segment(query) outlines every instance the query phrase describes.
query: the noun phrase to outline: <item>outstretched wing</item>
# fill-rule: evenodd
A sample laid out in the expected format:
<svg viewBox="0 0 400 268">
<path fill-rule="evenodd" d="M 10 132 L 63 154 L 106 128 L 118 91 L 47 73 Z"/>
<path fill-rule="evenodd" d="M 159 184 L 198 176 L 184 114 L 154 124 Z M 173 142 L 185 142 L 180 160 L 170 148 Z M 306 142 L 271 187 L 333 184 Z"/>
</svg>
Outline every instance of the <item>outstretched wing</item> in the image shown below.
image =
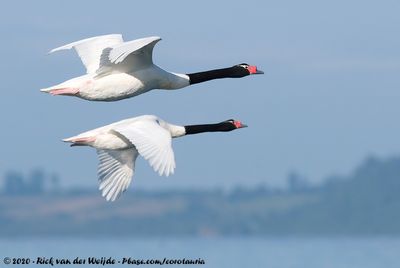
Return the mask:
<svg viewBox="0 0 400 268">
<path fill-rule="evenodd" d="M 100 63 L 100 67 L 97 73 L 100 76 L 106 73 L 113 72 L 130 72 L 138 70 L 143 69 L 153 64 L 152 55 L 154 46 L 162 38 L 155 36 L 151 37 L 143 38 L 123 43 L 116 45 L 111 48 L 104 50 L 101 56 Z"/>
<path fill-rule="evenodd" d="M 99 159 L 98 172 L 98 179 L 100 184 L 99 188 L 102 192 L 102 196 L 106 198 L 107 201 L 114 201 L 127 189 L 131 182 L 134 173 L 135 163 L 138 153 L 134 147 L 129 149 L 117 150 L 97 150 L 98 155 Z"/>
<path fill-rule="evenodd" d="M 116 126 L 113 130 L 119 133 L 128 139 L 136 148 L 141 156 L 148 160 L 153 169 L 161 175 L 165 175 L 168 176 L 174 172 L 175 164 L 174 153 L 172 147 L 172 141 L 171 134 L 167 130 L 160 126 L 157 120 L 150 119 L 148 120 L 143 120 L 124 126 Z"/>
<path fill-rule="evenodd" d="M 123 42 L 122 35 L 118 34 L 113 34 L 109 35 L 106 35 L 89 38 L 74 42 L 54 49 L 49 52 L 50 53 L 61 50 L 64 50 L 74 48 L 78 54 L 86 68 L 88 73 L 95 73 L 100 65 L 100 58 L 102 54 L 104 49 L 113 47 Z"/>
</svg>

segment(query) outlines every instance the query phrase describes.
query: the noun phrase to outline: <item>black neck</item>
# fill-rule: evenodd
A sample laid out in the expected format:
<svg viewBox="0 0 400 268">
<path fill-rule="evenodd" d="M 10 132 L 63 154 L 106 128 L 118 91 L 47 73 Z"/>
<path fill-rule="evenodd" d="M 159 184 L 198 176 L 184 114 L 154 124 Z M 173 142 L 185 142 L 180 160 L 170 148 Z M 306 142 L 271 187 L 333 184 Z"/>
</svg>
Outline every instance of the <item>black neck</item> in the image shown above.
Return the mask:
<svg viewBox="0 0 400 268">
<path fill-rule="evenodd" d="M 220 122 L 222 123 L 213 124 L 193 125 L 184 126 L 186 135 L 195 134 L 206 132 L 225 132 L 230 131 L 236 129 L 236 128 L 232 123 L 224 122 Z"/>
<path fill-rule="evenodd" d="M 194 84 L 203 82 L 215 79 L 228 78 L 239 78 L 251 74 L 245 69 L 237 66 L 233 66 L 228 68 L 218 69 L 207 71 L 188 74 L 187 75 L 189 76 L 190 80 L 190 84 Z"/>
</svg>

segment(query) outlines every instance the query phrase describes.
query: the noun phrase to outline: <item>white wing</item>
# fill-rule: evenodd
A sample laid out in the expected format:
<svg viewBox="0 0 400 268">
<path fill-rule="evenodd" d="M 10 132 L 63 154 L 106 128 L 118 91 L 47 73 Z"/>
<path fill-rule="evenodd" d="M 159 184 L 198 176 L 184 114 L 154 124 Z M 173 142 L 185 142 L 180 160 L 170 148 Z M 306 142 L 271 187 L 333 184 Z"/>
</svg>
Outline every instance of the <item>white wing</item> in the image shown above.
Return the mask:
<svg viewBox="0 0 400 268">
<path fill-rule="evenodd" d="M 102 196 L 106 198 L 107 201 L 114 201 L 127 189 L 131 182 L 134 173 L 135 163 L 138 153 L 134 147 L 129 149 L 119 150 L 97 150 L 99 160 L 98 173 L 98 177 L 100 185 L 98 189 L 102 191 Z"/>
<path fill-rule="evenodd" d="M 110 35 L 106 35 L 89 38 L 74 42 L 54 49 L 50 51 L 50 53 L 61 50 L 64 50 L 74 48 L 78 54 L 86 68 L 88 73 L 94 73 L 99 68 L 100 64 L 100 58 L 102 54 L 104 49 L 110 48 L 123 42 L 122 35 L 118 34 L 112 34 Z"/>
<path fill-rule="evenodd" d="M 100 60 L 100 67 L 96 74 L 100 75 L 114 71 L 121 72 L 129 72 L 138 70 L 143 69 L 153 64 L 152 57 L 153 49 L 156 43 L 162 39 L 159 37 L 155 36 L 151 37 L 143 38 L 123 43 L 114 46 L 110 49 L 106 49 L 104 50 Z"/>
<path fill-rule="evenodd" d="M 119 133 L 128 139 L 136 148 L 140 154 L 148 161 L 155 171 L 159 173 L 159 175 L 164 175 L 168 176 L 174 172 L 175 166 L 175 161 L 172 146 L 172 142 L 171 133 L 159 125 L 158 121 L 155 119 L 141 120 L 128 125 L 120 126 L 116 126 L 113 130 Z"/>
</svg>

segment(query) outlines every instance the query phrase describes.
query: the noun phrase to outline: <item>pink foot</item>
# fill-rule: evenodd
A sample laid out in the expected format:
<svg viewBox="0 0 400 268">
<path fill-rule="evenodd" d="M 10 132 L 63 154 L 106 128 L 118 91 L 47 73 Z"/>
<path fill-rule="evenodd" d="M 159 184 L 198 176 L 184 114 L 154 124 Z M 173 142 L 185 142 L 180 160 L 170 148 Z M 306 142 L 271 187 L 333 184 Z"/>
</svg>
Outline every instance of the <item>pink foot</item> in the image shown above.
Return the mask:
<svg viewBox="0 0 400 268">
<path fill-rule="evenodd" d="M 57 89 L 53 89 L 49 91 L 50 94 L 55 95 L 75 95 L 80 92 L 78 88 L 59 88 Z"/>
<path fill-rule="evenodd" d="M 72 142 L 71 146 L 74 146 L 85 145 L 91 142 L 93 142 L 97 139 L 94 137 L 85 137 L 81 138 L 77 138 L 69 141 Z"/>
<path fill-rule="evenodd" d="M 72 142 L 76 143 L 91 142 L 95 141 L 95 137 L 85 137 L 81 138 L 77 138 L 72 140 Z"/>
</svg>

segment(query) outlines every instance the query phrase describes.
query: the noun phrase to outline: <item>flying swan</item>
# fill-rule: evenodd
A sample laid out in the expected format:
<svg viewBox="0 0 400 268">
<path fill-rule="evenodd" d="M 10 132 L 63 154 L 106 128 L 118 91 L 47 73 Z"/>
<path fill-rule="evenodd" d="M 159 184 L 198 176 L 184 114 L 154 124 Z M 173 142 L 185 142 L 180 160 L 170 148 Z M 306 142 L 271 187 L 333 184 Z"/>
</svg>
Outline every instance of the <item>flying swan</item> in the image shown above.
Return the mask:
<svg viewBox="0 0 400 268">
<path fill-rule="evenodd" d="M 134 174 L 136 158 L 140 155 L 145 158 L 158 174 L 168 176 L 174 173 L 175 165 L 174 153 L 172 147 L 172 138 L 180 137 L 185 135 L 196 134 L 206 132 L 226 132 L 241 128 L 248 127 L 239 121 L 231 119 L 215 124 L 192 125 L 182 126 L 170 124 L 153 115 L 143 115 L 114 123 L 82 133 L 76 136 L 64 139 L 63 141 L 71 143 L 71 146 L 90 146 L 96 149 L 99 159 L 98 172 L 99 188 L 102 192 L 102 196 L 108 201 L 115 201 L 128 187 Z"/>
<path fill-rule="evenodd" d="M 251 66 L 245 63 L 236 65 L 232 67 L 188 74 L 183 74 L 168 72 L 162 69 L 153 63 L 152 54 L 155 44 L 162 39 L 156 36 L 139 39 L 127 42 L 123 42 L 122 35 L 118 34 L 113 34 L 89 38 L 68 44 L 51 50 L 50 53 L 62 50 L 74 48 L 78 54 L 86 68 L 87 74 L 74 78 L 57 85 L 42 89 L 40 91 L 56 95 L 74 96 L 91 101 L 115 101 L 139 95 L 153 89 L 179 89 L 194 84 L 221 78 L 239 78 L 254 74 L 264 74 L 255 66 Z"/>
</svg>

